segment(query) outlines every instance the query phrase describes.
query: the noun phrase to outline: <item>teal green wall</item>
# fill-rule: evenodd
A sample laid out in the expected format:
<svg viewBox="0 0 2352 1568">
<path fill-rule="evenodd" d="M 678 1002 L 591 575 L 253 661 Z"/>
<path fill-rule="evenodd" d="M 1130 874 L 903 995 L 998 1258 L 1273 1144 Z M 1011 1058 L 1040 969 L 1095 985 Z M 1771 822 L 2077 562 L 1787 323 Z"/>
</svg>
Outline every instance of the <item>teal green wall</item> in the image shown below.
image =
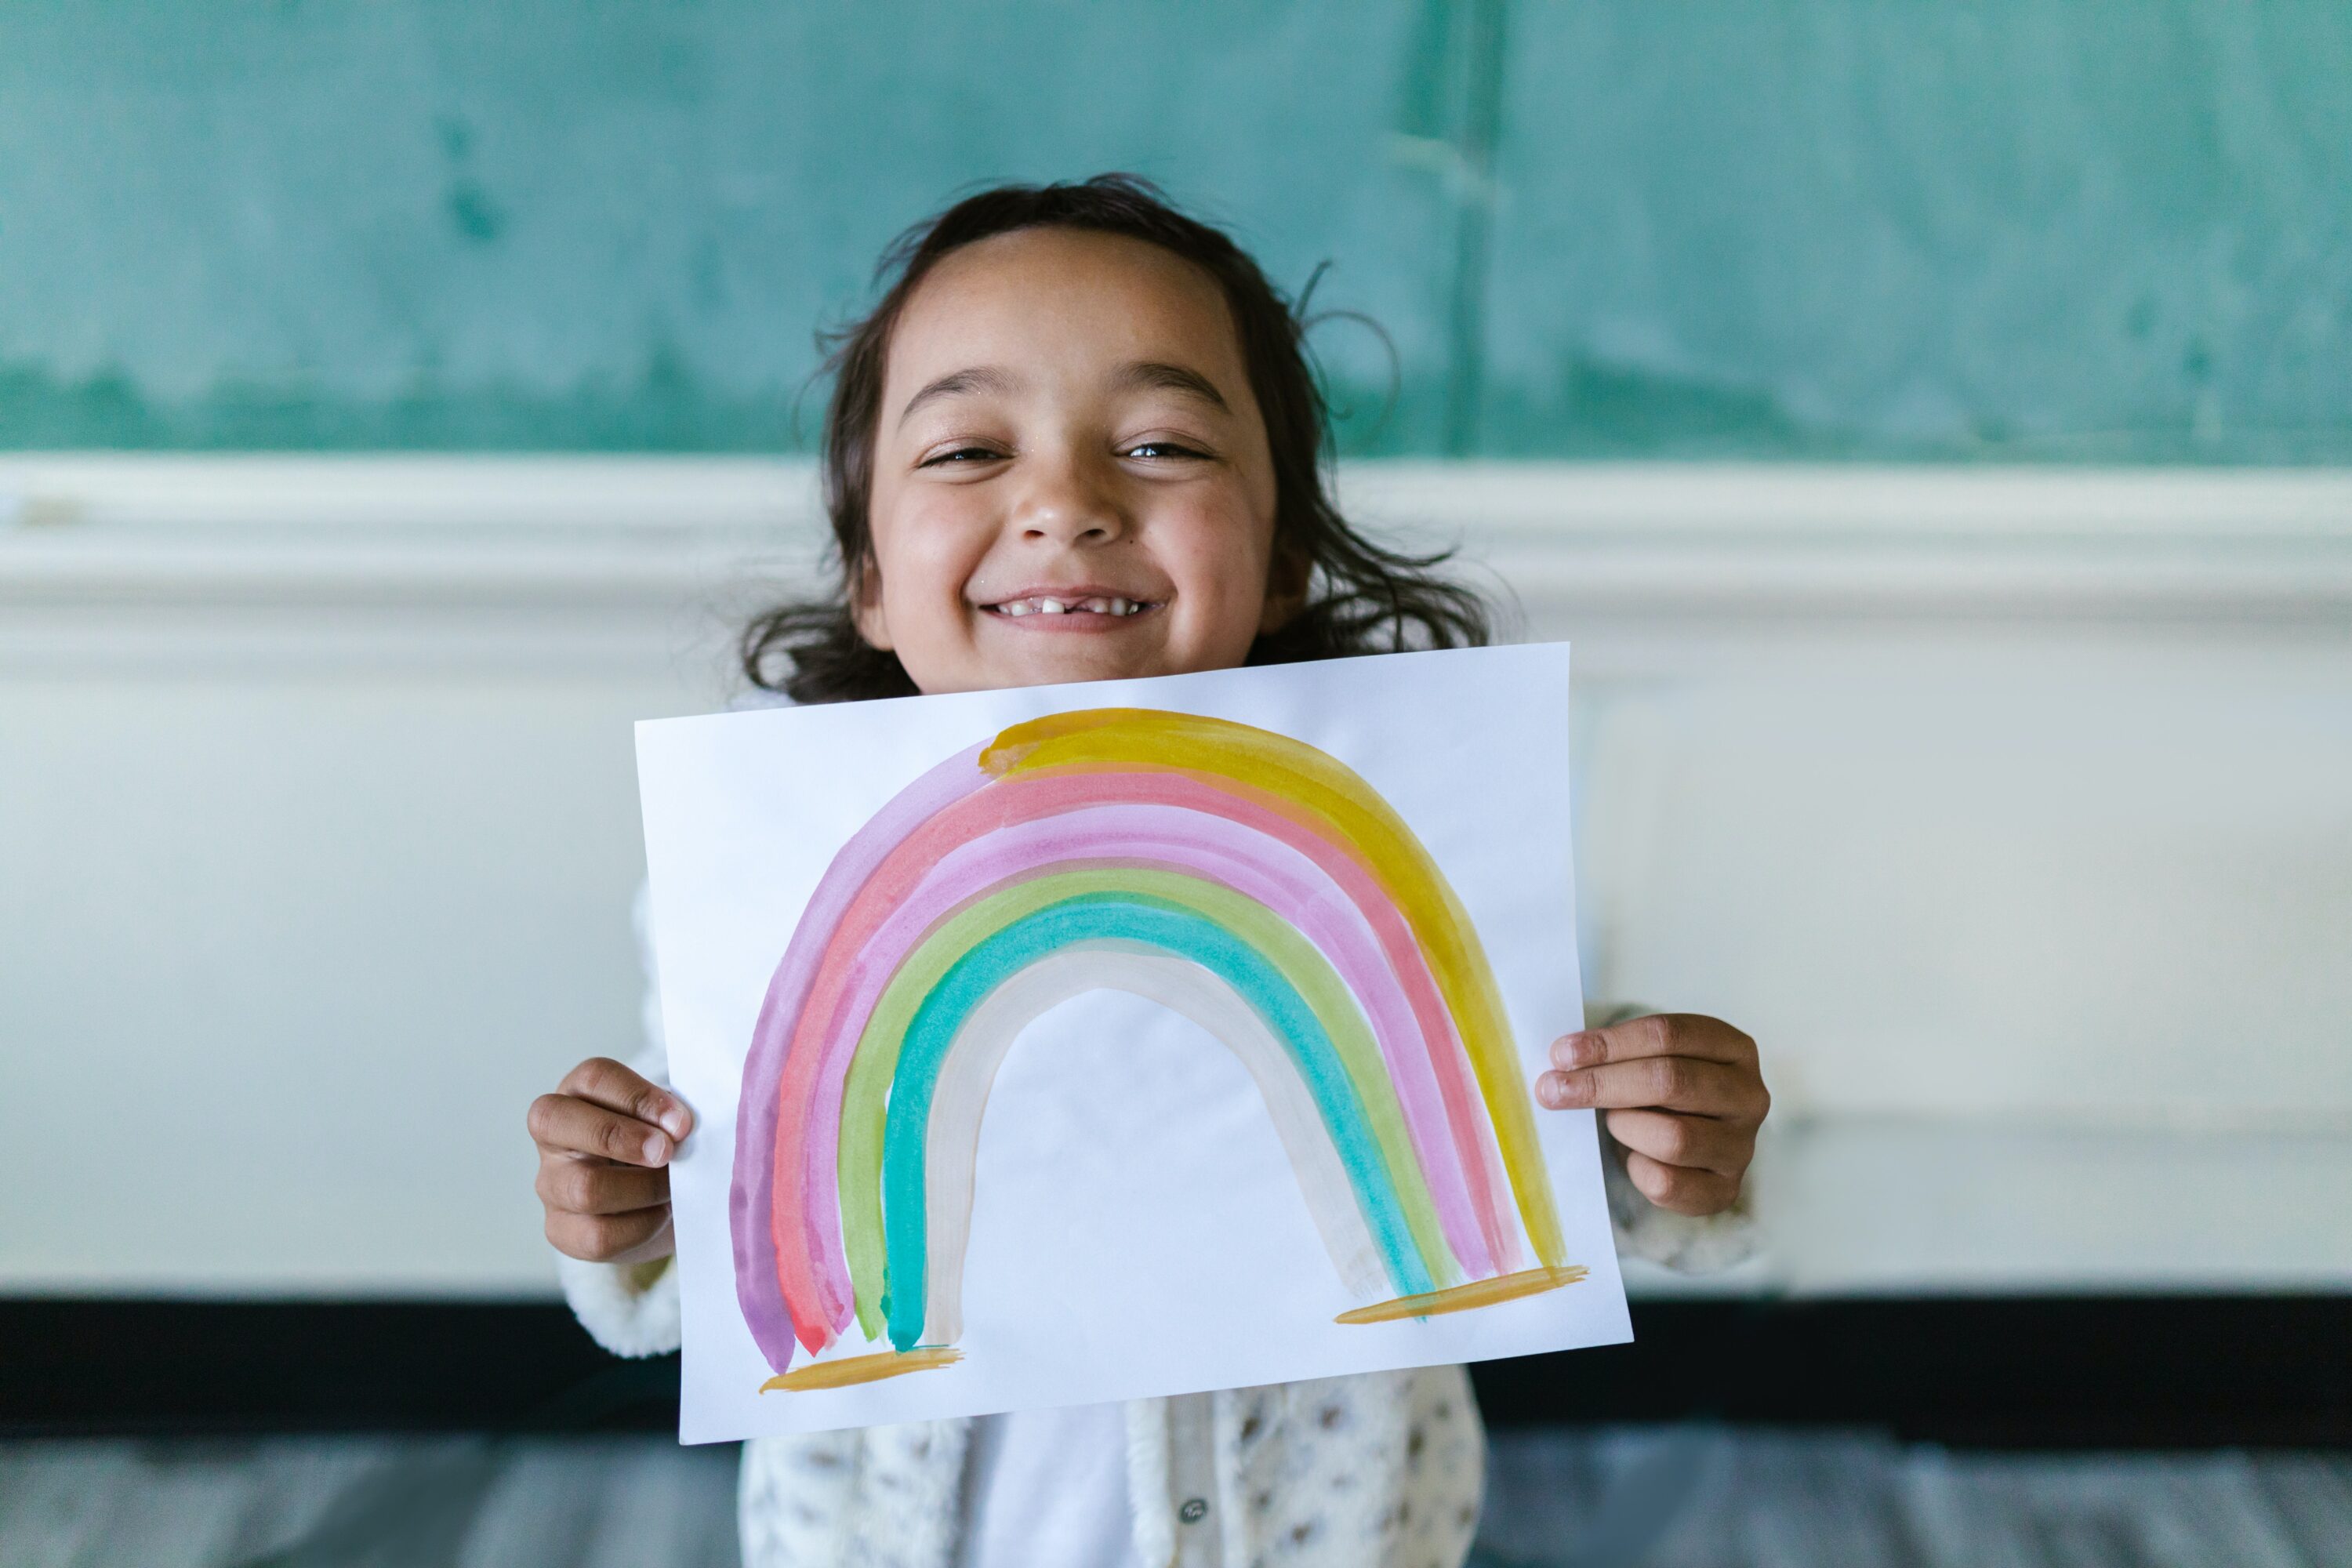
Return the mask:
<svg viewBox="0 0 2352 1568">
<path fill-rule="evenodd" d="M 782 0 L 188 4 L 184 0 L 11 1 L 0 9 L 0 447 L 782 449 L 805 444 L 819 410 L 792 406 L 813 362 L 810 330 L 856 309 L 887 237 L 971 182 L 1139 169 L 1233 226 L 1286 286 L 1331 260 L 1318 302 L 1371 314 L 1395 344 L 1397 387 L 1376 340 L 1344 321 L 1318 333 L 1355 451 L 1537 455 L 2352 462 L 2352 5 L 2184 0 L 1788 0 L 1784 3 L 1094 0 L 788 5 Z"/>
</svg>

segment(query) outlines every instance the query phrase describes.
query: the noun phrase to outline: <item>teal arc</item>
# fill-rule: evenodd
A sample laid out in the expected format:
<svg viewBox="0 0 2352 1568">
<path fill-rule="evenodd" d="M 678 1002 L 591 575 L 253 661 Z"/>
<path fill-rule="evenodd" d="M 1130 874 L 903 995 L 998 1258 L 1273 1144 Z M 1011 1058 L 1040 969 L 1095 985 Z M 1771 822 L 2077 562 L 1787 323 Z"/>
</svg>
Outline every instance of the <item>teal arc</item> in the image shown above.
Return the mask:
<svg viewBox="0 0 2352 1568">
<path fill-rule="evenodd" d="M 1255 1010 L 1280 1041 L 1312 1097 L 1398 1295 L 1419 1295 L 1435 1288 L 1411 1237 L 1401 1199 L 1361 1101 L 1328 1033 L 1298 990 L 1261 954 L 1212 920 L 1172 901 L 1137 892 L 1089 892 L 1057 900 L 1005 925 L 957 959 L 921 1003 L 908 1026 L 893 1079 L 885 1122 L 882 1184 L 887 1262 L 881 1306 L 892 1344 L 904 1352 L 923 1337 L 928 1284 L 926 1164 L 933 1096 L 940 1072 L 966 1022 L 990 994 L 1029 965 L 1076 944 L 1127 942 L 1197 963 L 1227 984 Z"/>
</svg>

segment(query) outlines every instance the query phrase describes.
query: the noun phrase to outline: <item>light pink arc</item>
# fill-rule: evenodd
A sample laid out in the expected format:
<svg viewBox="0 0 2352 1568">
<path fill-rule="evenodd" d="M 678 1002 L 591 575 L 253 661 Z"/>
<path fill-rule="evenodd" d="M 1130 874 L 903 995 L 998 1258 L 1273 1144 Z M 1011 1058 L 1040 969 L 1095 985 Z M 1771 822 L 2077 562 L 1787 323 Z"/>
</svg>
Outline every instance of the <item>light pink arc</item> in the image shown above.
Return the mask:
<svg viewBox="0 0 2352 1568">
<path fill-rule="evenodd" d="M 1483 1277 L 1495 1268 L 1449 1130 L 1430 1051 L 1419 1034 L 1410 1004 L 1362 914 L 1327 872 L 1290 847 L 1231 820 L 1180 807 L 1117 804 L 1087 807 L 1003 828 L 957 848 L 928 872 L 911 896 L 893 912 L 855 961 L 843 1020 L 862 1024 L 899 966 L 929 929 L 960 907 L 996 888 L 1073 861 L 1113 860 L 1164 866 L 1198 874 L 1256 900 L 1297 928 L 1321 952 L 1364 1009 L 1392 1079 L 1447 1242 L 1470 1278 Z M 846 1024 L 827 1044 L 828 1053 L 855 1051 L 856 1037 Z"/>
<path fill-rule="evenodd" d="M 1162 808 L 1187 821 L 1166 847 L 1219 851 L 1233 862 L 1241 845 L 1279 844 L 1320 878 L 1302 884 L 1295 868 L 1253 894 L 1292 919 L 1334 962 L 1365 1008 L 1388 1061 L 1450 1246 L 1473 1277 L 1517 1265 L 1517 1230 L 1499 1205 L 1508 1187 L 1469 1066 L 1411 930 L 1359 859 L 1304 825 L 1189 773 L 1137 773 L 1030 775 L 952 800 L 884 856 L 831 928 L 806 986 L 781 1088 L 785 1121 L 803 1130 L 797 1172 L 784 1169 L 785 1149 L 777 1147 L 776 1181 L 794 1187 L 804 1252 L 796 1258 L 782 1205 L 772 1211 L 780 1279 L 800 1341 L 818 1350 L 848 1324 L 855 1309 L 838 1219 L 838 1118 L 846 1072 L 866 1018 L 889 975 L 928 927 L 973 892 L 934 898 L 933 879 L 974 860 L 1014 826 L 1079 811 Z M 1059 823 L 1018 839 L 1028 868 L 1077 854 Z M 1264 863 L 1241 855 L 1237 862 L 1271 876 Z"/>
</svg>

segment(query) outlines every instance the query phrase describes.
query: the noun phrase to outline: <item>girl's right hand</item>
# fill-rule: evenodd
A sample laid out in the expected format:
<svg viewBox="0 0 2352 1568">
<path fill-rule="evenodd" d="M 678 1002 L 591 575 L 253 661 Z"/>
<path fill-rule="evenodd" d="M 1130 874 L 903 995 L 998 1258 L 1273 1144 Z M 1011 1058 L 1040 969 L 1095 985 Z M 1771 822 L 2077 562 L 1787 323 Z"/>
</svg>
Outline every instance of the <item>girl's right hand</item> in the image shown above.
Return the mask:
<svg viewBox="0 0 2352 1568">
<path fill-rule="evenodd" d="M 667 1162 L 693 1124 L 692 1113 L 676 1096 L 614 1060 L 594 1057 L 568 1073 L 554 1093 L 541 1096 L 530 1107 L 526 1122 L 541 1157 L 535 1188 L 546 1209 L 545 1236 L 557 1249 L 572 1258 L 596 1262 L 643 1263 L 667 1257 L 673 1249 Z"/>
</svg>

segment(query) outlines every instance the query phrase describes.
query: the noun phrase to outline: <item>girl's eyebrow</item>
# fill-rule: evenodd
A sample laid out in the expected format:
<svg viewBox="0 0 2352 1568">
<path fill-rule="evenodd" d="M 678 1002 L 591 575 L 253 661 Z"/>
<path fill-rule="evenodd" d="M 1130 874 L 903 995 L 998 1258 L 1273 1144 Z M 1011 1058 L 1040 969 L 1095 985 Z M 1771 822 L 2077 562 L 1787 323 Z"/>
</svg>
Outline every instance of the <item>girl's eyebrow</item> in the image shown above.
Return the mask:
<svg viewBox="0 0 2352 1568">
<path fill-rule="evenodd" d="M 1227 400 L 1206 376 L 1187 367 L 1161 361 L 1135 361 L 1122 365 L 1109 380 L 1113 390 L 1167 390 L 1194 397 L 1221 412 L 1231 413 Z M 900 427 L 922 405 L 939 399 L 977 392 L 1010 393 L 1018 390 L 1021 379 L 1003 367 L 985 365 L 962 368 L 935 379 L 908 398 L 897 423 Z"/>
<path fill-rule="evenodd" d="M 898 424 L 902 426 L 914 412 L 927 403 L 941 398 L 978 391 L 1005 393 L 1016 390 L 1018 378 L 999 366 L 974 366 L 956 371 L 937 378 L 914 395 L 902 410 Z"/>
<path fill-rule="evenodd" d="M 1110 385 L 1118 390 L 1168 390 L 1194 396 L 1222 412 L 1231 413 L 1228 402 L 1207 377 L 1187 367 L 1164 362 L 1140 361 L 1124 364 L 1113 377 Z"/>
</svg>

